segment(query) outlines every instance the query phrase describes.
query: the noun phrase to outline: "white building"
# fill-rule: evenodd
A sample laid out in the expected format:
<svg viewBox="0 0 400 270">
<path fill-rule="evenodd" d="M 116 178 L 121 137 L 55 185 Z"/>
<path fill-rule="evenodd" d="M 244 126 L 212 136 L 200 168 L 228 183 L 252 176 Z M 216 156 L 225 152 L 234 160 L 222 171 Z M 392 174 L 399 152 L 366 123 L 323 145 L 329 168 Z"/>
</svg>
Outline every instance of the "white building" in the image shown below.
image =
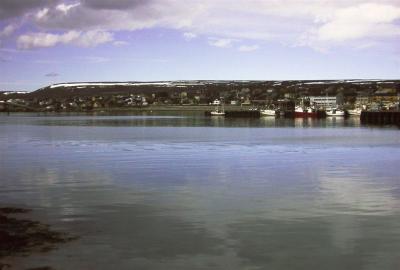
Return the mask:
<svg viewBox="0 0 400 270">
<path fill-rule="evenodd" d="M 212 104 L 215 105 L 220 105 L 221 103 L 221 101 L 217 99 L 215 100 L 214 100 Z"/>
<path fill-rule="evenodd" d="M 337 103 L 336 96 L 311 96 L 309 97 L 310 101 L 310 104 L 315 106 L 318 107 L 325 107 L 323 108 L 332 107 L 336 107 Z"/>
</svg>

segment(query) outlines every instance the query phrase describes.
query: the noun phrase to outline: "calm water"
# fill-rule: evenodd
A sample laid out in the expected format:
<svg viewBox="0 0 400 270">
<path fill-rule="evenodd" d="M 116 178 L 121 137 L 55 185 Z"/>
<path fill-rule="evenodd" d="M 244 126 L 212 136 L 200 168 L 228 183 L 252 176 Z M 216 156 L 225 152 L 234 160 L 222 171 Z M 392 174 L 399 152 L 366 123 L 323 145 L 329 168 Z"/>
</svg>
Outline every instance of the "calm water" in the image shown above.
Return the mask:
<svg viewBox="0 0 400 270">
<path fill-rule="evenodd" d="M 49 223 L 55 228 L 81 236 L 79 240 L 63 245 L 49 253 L 17 258 L 13 263 L 18 268 L 49 265 L 59 270 L 120 269 L 389 269 L 400 269 L 400 129 L 394 128 L 362 127 L 358 119 L 292 120 L 267 118 L 257 119 L 239 119 L 207 118 L 199 114 L 176 114 L 167 115 L 47 115 L 23 114 L 0 117 L 0 204 L 34 208 L 33 217 Z"/>
</svg>

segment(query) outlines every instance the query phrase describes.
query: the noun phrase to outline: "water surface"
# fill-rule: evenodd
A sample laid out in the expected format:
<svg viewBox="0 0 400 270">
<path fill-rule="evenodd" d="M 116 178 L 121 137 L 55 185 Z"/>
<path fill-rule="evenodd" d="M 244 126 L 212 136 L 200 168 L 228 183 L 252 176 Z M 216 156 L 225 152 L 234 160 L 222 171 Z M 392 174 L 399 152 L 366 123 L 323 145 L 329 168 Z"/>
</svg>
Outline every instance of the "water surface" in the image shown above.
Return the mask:
<svg viewBox="0 0 400 270">
<path fill-rule="evenodd" d="M 315 120 L 262 118 L 258 119 L 239 119 L 209 118 L 197 113 L 142 113 L 133 115 L 46 115 L 28 114 L 0 115 L 0 204 L 34 208 L 33 217 L 51 224 L 55 228 L 80 236 L 79 240 L 61 246 L 52 252 L 14 259 L 17 268 L 50 265 L 57 269 L 313 269 L 400 269 L 400 179 L 399 175 L 400 153 L 400 134 L 398 128 L 363 127 L 356 118 Z"/>
</svg>

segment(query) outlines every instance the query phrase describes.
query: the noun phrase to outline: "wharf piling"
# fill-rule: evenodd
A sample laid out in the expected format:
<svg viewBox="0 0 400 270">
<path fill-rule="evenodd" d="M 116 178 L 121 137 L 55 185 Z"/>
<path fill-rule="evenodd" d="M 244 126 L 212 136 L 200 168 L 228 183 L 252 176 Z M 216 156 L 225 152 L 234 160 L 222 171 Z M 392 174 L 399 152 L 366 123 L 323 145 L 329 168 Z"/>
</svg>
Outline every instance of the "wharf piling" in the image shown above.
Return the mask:
<svg viewBox="0 0 400 270">
<path fill-rule="evenodd" d="M 259 111 L 226 111 L 225 114 L 226 117 L 238 117 L 255 118 L 259 118 L 261 116 Z"/>
<path fill-rule="evenodd" d="M 362 111 L 360 119 L 361 119 L 361 123 L 366 124 L 388 125 L 396 125 L 400 126 L 400 111 L 381 111 L 377 112 L 367 111 Z"/>
<path fill-rule="evenodd" d="M 303 118 L 326 118 L 326 112 L 321 110 L 319 110 L 314 114 L 308 115 L 304 115 Z M 292 110 L 287 110 L 289 111 L 284 111 L 284 116 L 287 118 L 295 118 L 295 112 Z"/>
</svg>

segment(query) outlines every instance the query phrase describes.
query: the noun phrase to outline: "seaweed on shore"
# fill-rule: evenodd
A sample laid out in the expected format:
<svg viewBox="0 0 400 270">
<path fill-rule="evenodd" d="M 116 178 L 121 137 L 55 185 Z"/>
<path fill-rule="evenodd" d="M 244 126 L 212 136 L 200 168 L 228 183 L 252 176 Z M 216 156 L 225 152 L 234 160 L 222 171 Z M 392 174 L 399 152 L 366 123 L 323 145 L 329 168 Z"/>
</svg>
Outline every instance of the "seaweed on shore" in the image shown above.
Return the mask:
<svg viewBox="0 0 400 270">
<path fill-rule="evenodd" d="M 55 248 L 57 244 L 67 242 L 76 238 L 74 238 L 64 233 L 53 231 L 48 226 L 37 221 L 16 218 L 9 215 L 13 214 L 26 213 L 31 210 L 26 209 L 5 207 L 3 208 L 0 207 L 0 270 L 8 268 L 8 265 L 1 262 L 3 258 L 16 255 L 27 255 L 31 252 L 39 251 L 40 252 L 46 252 Z M 50 268 L 42 268 L 45 269 L 52 269 Z"/>
</svg>

